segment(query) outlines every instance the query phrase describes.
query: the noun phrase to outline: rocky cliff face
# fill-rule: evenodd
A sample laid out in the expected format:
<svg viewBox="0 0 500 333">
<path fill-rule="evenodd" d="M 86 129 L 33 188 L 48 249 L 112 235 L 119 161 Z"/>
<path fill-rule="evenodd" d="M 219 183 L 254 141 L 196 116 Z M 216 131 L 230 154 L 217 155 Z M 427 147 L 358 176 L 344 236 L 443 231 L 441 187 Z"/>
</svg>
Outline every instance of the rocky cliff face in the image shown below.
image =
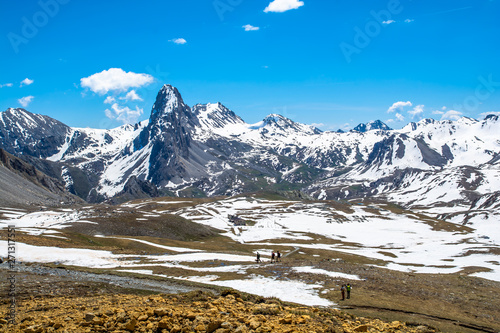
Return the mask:
<svg viewBox="0 0 500 333">
<path fill-rule="evenodd" d="M 159 92 L 153 106 L 148 125 L 142 131 L 134 141 L 134 147 L 136 151 L 142 150 L 146 147 L 150 149 L 149 162 L 149 178 L 147 179 L 160 186 L 167 184 L 172 178 L 177 177 L 183 178 L 187 176 L 189 171 L 186 167 L 184 161 L 189 159 L 190 155 L 190 150 L 192 142 L 191 133 L 194 127 L 195 118 L 189 106 L 185 105 L 177 89 L 169 85 L 165 85 Z"/>
</svg>

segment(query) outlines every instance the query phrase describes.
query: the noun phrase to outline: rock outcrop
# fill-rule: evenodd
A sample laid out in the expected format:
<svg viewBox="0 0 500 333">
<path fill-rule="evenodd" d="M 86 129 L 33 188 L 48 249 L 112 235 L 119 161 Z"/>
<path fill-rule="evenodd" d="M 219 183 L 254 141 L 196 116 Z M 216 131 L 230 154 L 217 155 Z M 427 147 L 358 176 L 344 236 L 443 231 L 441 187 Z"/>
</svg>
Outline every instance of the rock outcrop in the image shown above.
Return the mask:
<svg viewBox="0 0 500 333">
<path fill-rule="evenodd" d="M 182 295 L 157 295 L 151 296 L 119 295 L 67 298 L 62 297 L 48 298 L 35 298 L 20 305 L 18 309 L 18 323 L 15 327 L 0 319 L 0 331 L 33 333 L 46 332 L 211 332 L 221 333 L 238 332 L 412 332 L 436 332 L 432 328 L 425 326 L 409 326 L 401 322 L 387 322 L 355 317 L 334 309 L 323 309 L 285 305 L 274 299 L 253 298 L 253 300 L 244 300 L 236 291 L 222 291 L 223 297 L 197 291 Z M 1 305 L 0 309 L 5 313 L 7 305 Z"/>
</svg>

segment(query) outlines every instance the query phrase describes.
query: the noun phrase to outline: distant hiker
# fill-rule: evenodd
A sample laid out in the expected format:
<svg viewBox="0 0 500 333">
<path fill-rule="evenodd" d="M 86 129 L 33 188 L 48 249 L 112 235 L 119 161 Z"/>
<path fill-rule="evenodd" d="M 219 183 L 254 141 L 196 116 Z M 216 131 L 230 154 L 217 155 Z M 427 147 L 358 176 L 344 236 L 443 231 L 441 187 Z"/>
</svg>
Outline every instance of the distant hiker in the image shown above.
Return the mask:
<svg viewBox="0 0 500 333">
<path fill-rule="evenodd" d="M 257 257 L 256 262 L 259 263 L 261 262 L 260 255 L 260 254 L 258 251 L 256 255 L 257 255 Z"/>
<path fill-rule="evenodd" d="M 281 261 L 281 255 L 280 251 L 277 251 L 277 257 L 276 261 L 279 262 Z"/>
<path fill-rule="evenodd" d="M 272 264 L 275 260 L 275 253 L 273 250 L 271 257 L 271 262 Z"/>
<path fill-rule="evenodd" d="M 341 289 L 341 294 L 342 300 L 345 300 L 345 294 L 346 288 L 345 283 L 343 286 L 342 284 L 340 291 Z"/>
<path fill-rule="evenodd" d="M 347 295 L 347 299 L 350 299 L 350 295 L 351 291 L 352 288 L 350 284 L 348 283 L 346 286 Z"/>
</svg>

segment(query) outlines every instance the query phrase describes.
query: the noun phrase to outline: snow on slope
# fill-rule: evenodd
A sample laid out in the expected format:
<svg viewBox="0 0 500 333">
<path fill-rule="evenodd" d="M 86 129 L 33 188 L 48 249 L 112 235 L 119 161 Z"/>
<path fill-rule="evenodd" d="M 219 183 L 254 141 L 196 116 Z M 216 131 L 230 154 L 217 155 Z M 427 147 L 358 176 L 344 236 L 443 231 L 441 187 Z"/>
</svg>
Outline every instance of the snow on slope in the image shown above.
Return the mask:
<svg viewBox="0 0 500 333">
<path fill-rule="evenodd" d="M 72 128 L 70 133 L 66 137 L 65 143 L 60 147 L 58 152 L 46 159 L 53 161 L 63 161 L 82 158 L 89 161 L 104 156 L 112 156 L 121 153 L 137 136 L 144 127 L 148 125 L 148 119 L 134 126 L 130 125 L 124 125 L 110 130 L 85 128 Z M 86 136 L 87 140 L 81 145 L 77 145 L 75 141 L 82 134 Z"/>
<path fill-rule="evenodd" d="M 500 248 L 500 235 L 494 232 L 486 232 L 484 225 L 474 229 L 459 228 L 449 224 L 449 230 L 435 228 L 433 223 L 411 214 L 395 214 L 382 207 L 351 206 L 353 212 L 349 213 L 333 209 L 327 204 L 310 204 L 306 206 L 299 202 L 281 202 L 241 198 L 235 198 L 181 209 L 177 213 L 196 222 L 227 231 L 224 235 L 244 244 L 273 246 L 275 240 L 280 240 L 279 245 L 347 252 L 387 261 L 389 269 L 427 273 L 449 273 L 458 272 L 469 266 L 480 266 L 492 270 L 488 273 L 481 273 L 482 277 L 500 281 L 500 270 L 497 264 L 499 258 L 487 249 Z M 237 215 L 243 219 L 254 221 L 256 225 L 235 227 L 227 220 L 227 215 Z M 314 240 L 311 235 L 319 235 L 339 242 L 337 243 Z M 500 225 L 498 217 L 492 219 L 490 225 Z M 372 212 L 373 208 L 378 209 L 379 215 Z M 481 255 L 473 254 L 477 250 Z M 283 243 L 283 239 L 290 240 Z"/>
<path fill-rule="evenodd" d="M 487 119 L 480 121 L 465 117 L 463 117 L 456 121 L 445 120 L 443 121 L 437 121 L 430 119 L 425 119 L 417 123 L 412 123 L 397 132 L 406 134 L 415 139 L 420 139 L 425 140 L 428 145 L 437 152 L 442 152 L 444 146 L 448 147 L 453 157 L 448 166 L 461 166 L 468 165 L 477 166 L 488 162 L 494 157 L 494 153 L 500 152 L 500 139 L 499 135 L 500 123 L 497 119 Z"/>
</svg>

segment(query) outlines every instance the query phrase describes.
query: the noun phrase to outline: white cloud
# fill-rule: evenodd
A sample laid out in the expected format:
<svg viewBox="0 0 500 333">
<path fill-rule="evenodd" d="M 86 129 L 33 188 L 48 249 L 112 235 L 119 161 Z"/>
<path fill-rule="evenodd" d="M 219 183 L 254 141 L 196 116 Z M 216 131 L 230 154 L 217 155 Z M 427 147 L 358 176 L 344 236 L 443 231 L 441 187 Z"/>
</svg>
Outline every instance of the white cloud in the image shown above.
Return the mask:
<svg viewBox="0 0 500 333">
<path fill-rule="evenodd" d="M 260 29 L 259 27 L 253 26 L 249 24 L 245 25 L 242 27 L 246 30 L 244 31 L 256 31 Z"/>
<path fill-rule="evenodd" d="M 111 91 L 125 92 L 130 88 L 138 88 L 152 83 L 154 79 L 151 75 L 147 74 L 128 72 L 123 71 L 121 68 L 110 68 L 109 70 L 105 70 L 99 73 L 94 74 L 88 77 L 81 79 L 81 86 L 101 95 L 103 95 Z"/>
<path fill-rule="evenodd" d="M 397 22 L 394 20 L 385 20 L 387 21 L 383 21 L 382 23 L 387 25 Z"/>
<path fill-rule="evenodd" d="M 18 102 L 22 105 L 20 106 L 26 107 L 33 101 L 34 97 L 35 96 L 25 96 L 27 97 L 23 97 L 19 99 L 18 98 Z"/>
<path fill-rule="evenodd" d="M 11 87 L 14 85 L 11 83 L 7 83 L 5 84 L 0 84 L 0 88 L 7 87 Z"/>
<path fill-rule="evenodd" d="M 30 85 L 35 81 L 28 78 L 25 78 L 22 82 L 21 80 L 20 87 L 22 87 L 26 85 Z"/>
<path fill-rule="evenodd" d="M 416 105 L 413 110 L 408 111 L 409 114 L 413 116 L 411 117 L 414 118 L 416 116 L 423 114 L 424 110 L 424 105 Z"/>
<path fill-rule="evenodd" d="M 296 9 L 304 5 L 304 1 L 294 0 L 274 0 L 265 8 L 264 12 L 284 12 L 289 10 Z"/>
<path fill-rule="evenodd" d="M 442 115 L 441 120 L 456 120 L 460 119 L 463 115 L 463 113 L 459 111 L 453 110 L 449 110 Z"/>
<path fill-rule="evenodd" d="M 414 19 L 404 19 L 406 20 L 403 22 L 408 23 L 414 22 Z"/>
<path fill-rule="evenodd" d="M 125 97 L 120 98 L 128 101 L 132 101 L 137 100 L 142 101 L 143 99 L 137 94 L 135 90 L 131 90 L 131 91 L 127 93 Z"/>
<path fill-rule="evenodd" d="M 405 120 L 404 116 L 402 114 L 398 113 L 396 113 L 395 116 L 396 117 L 399 122 L 400 120 L 400 122 Z"/>
<path fill-rule="evenodd" d="M 174 38 L 176 39 L 168 40 L 176 44 L 182 45 L 187 43 L 187 41 L 183 38 Z"/>
<path fill-rule="evenodd" d="M 111 96 L 107 96 L 104 102 L 106 104 L 111 104 L 115 102 L 115 98 Z"/>
<path fill-rule="evenodd" d="M 445 112 L 444 111 L 436 110 L 431 113 L 438 115 L 443 115 Z"/>
<path fill-rule="evenodd" d="M 312 123 L 311 126 L 319 128 L 322 127 L 327 126 L 323 123 Z"/>
<path fill-rule="evenodd" d="M 125 124 L 131 124 L 136 123 L 139 117 L 143 114 L 143 110 L 137 106 L 135 110 L 128 107 L 122 107 L 115 103 L 111 106 L 111 110 L 106 108 L 105 114 L 108 118 L 120 121 Z"/>
<path fill-rule="evenodd" d="M 404 108 L 404 107 L 408 106 L 412 106 L 412 103 L 409 101 L 405 102 L 401 101 L 397 101 L 399 102 L 396 102 L 389 108 L 387 112 L 390 113 L 397 111 L 402 112 Z"/>
</svg>

